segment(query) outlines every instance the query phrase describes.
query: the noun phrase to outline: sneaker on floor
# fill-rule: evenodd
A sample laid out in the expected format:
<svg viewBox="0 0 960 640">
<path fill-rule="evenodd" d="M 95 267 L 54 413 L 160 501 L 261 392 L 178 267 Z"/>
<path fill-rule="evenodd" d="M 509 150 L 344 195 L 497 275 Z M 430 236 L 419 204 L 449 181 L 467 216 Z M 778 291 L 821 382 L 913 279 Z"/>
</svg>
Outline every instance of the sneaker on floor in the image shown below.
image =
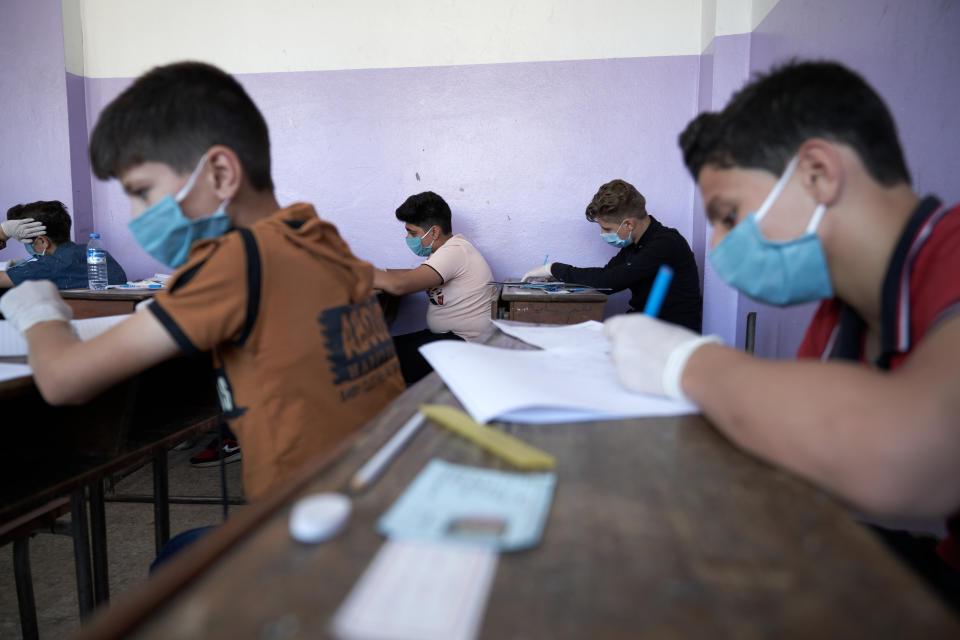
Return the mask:
<svg viewBox="0 0 960 640">
<path fill-rule="evenodd" d="M 194 456 L 190 458 L 191 465 L 195 467 L 206 467 L 219 465 L 220 457 L 217 449 L 218 441 L 215 437 L 207 446 L 206 448 Z M 241 460 L 242 456 L 238 441 L 232 438 L 224 438 L 222 442 L 222 448 L 224 460 L 227 464 Z"/>
<path fill-rule="evenodd" d="M 176 445 L 172 447 L 172 451 L 183 451 L 187 450 L 192 449 L 199 443 L 199 438 L 189 438 L 182 441 Z"/>
</svg>

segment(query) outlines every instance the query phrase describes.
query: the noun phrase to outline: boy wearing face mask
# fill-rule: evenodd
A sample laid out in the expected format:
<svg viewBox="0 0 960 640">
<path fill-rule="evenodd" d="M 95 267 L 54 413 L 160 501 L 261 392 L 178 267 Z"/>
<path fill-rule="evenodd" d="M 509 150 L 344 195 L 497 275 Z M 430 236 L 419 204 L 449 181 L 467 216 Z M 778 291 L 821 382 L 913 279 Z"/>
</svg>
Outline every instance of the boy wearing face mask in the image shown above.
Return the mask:
<svg viewBox="0 0 960 640">
<path fill-rule="evenodd" d="M 92 167 L 98 178 L 118 177 L 132 204 L 131 234 L 147 252 L 176 271 L 151 304 L 96 338 L 81 343 L 66 324 L 71 314 L 49 282 L 28 282 L 0 297 L 0 310 L 27 339 L 34 379 L 45 399 L 52 404 L 82 403 L 120 380 L 179 354 L 211 350 L 223 416 L 243 447 L 243 479 L 246 496 L 255 500 L 302 465 L 336 447 L 401 392 L 403 385 L 392 343 L 372 288 L 373 266 L 353 256 L 333 225 L 320 219 L 311 205 L 301 203 L 282 208 L 274 196 L 266 122 L 238 81 L 219 69 L 202 63 L 184 62 L 155 68 L 138 79 L 103 110 L 90 141 Z"/>
<path fill-rule="evenodd" d="M 812 481 L 865 512 L 882 516 L 947 518 L 951 535 L 939 541 L 883 530 L 881 535 L 957 606 L 960 595 L 960 423 L 960 243 L 960 208 L 914 193 L 893 120 L 881 98 L 858 75 L 835 63 L 791 63 L 757 79 L 738 92 L 722 112 L 700 114 L 679 137 L 685 161 L 701 191 L 713 230 L 711 260 L 725 282 L 764 304 L 787 305 L 822 300 L 800 347 L 797 362 L 765 361 L 647 317 L 616 317 L 605 325 L 620 379 L 630 390 L 690 398 L 737 444 Z"/>
<path fill-rule="evenodd" d="M 70 242 L 71 219 L 64 204 L 58 201 L 39 201 L 31 203 L 16 205 L 7 211 L 7 221 L 33 221 L 40 226 L 40 233 L 31 238 L 32 242 L 24 246 L 30 256 L 24 260 L 11 261 L 5 272 L 0 272 L 0 287 L 12 287 L 28 280 L 50 280 L 60 289 L 88 288 L 88 276 L 85 244 Z M 126 273 L 114 257 L 107 252 L 108 284 L 124 284 L 127 280 Z"/>
<path fill-rule="evenodd" d="M 674 276 L 660 313 L 662 319 L 699 332 L 701 328 L 702 304 L 699 275 L 693 253 L 683 236 L 676 230 L 663 225 L 647 212 L 644 197 L 634 186 L 622 180 L 614 180 L 601 186 L 586 209 L 587 220 L 598 224 L 601 230 L 601 239 L 620 250 L 603 268 L 580 268 L 555 261 L 533 268 L 523 276 L 524 282 L 537 277 L 611 290 L 612 294 L 628 288 L 632 294 L 628 313 L 642 310 L 661 265 L 668 265 L 674 270 Z"/>
<path fill-rule="evenodd" d="M 411 196 L 396 210 L 396 218 L 405 224 L 407 246 L 415 255 L 426 258 L 423 264 L 413 269 L 375 270 L 373 286 L 395 295 L 403 295 L 425 290 L 429 300 L 426 317 L 427 329 L 393 337 L 405 381 L 409 386 L 433 370 L 418 351 L 419 346 L 438 340 L 455 339 L 470 341 L 479 338 L 489 327 L 495 288 L 489 284 L 493 279 L 489 265 L 477 249 L 460 234 L 452 235 L 450 207 L 439 195 L 429 191 Z"/>
</svg>

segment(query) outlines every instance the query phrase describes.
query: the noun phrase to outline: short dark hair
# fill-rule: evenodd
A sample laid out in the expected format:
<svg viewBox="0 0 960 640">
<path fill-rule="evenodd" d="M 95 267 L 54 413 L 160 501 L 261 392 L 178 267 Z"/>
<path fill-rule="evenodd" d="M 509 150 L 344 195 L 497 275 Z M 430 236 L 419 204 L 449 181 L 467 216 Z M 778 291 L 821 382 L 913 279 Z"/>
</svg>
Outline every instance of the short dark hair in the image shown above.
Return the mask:
<svg viewBox="0 0 960 640">
<path fill-rule="evenodd" d="M 101 179 L 115 177 L 131 167 L 146 161 L 160 162 L 183 174 L 192 171 L 204 152 L 215 144 L 225 145 L 236 153 L 251 184 L 256 191 L 272 190 L 269 136 L 263 116 L 240 84 L 230 75 L 211 65 L 198 62 L 182 62 L 154 68 L 140 77 L 103 110 L 91 136 L 90 154 L 93 171 Z"/>
<path fill-rule="evenodd" d="M 398 220 L 426 229 L 435 225 L 439 226 L 444 234 L 450 234 L 452 231 L 450 206 L 439 195 L 431 191 L 428 191 L 410 196 L 396 209 L 396 216 Z"/>
<path fill-rule="evenodd" d="M 620 221 L 628 217 L 643 218 L 647 215 L 645 197 L 631 184 L 619 179 L 615 179 L 601 186 L 587 207 L 585 214 L 588 221 L 595 222 L 599 219 L 613 219 Z"/>
<path fill-rule="evenodd" d="M 15 205 L 7 210 L 7 220 L 15 220 L 31 218 L 43 223 L 46 228 L 44 235 L 57 245 L 70 241 L 70 233 L 72 222 L 65 205 L 59 201 L 38 201 L 30 203 Z"/>
<path fill-rule="evenodd" d="M 685 164 L 696 181 L 705 163 L 724 168 L 738 167 L 760 169 L 779 175 L 806 140 L 816 137 L 847 145 L 854 149 L 873 179 L 886 186 L 911 182 L 892 116 L 881 98 L 858 74 L 835 62 L 804 62 L 792 61 L 758 76 L 735 94 L 720 113 L 702 113 L 690 122 L 678 138 Z"/>
</svg>

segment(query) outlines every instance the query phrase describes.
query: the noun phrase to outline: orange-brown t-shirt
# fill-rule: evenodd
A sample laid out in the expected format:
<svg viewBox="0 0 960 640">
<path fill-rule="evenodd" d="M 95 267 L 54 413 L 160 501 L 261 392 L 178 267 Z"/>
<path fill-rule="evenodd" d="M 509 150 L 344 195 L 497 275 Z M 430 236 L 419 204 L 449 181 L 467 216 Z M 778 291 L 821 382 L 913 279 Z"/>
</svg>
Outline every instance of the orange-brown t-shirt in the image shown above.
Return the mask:
<svg viewBox="0 0 960 640">
<path fill-rule="evenodd" d="M 311 205 L 295 204 L 251 225 L 193 245 L 188 259 L 149 308 L 185 352 L 213 350 L 221 407 L 242 448 L 245 494 L 253 499 L 309 459 L 334 446 L 376 414 L 404 389 L 391 338 L 372 288 L 372 265 L 355 257 L 332 224 L 319 219 Z"/>
</svg>

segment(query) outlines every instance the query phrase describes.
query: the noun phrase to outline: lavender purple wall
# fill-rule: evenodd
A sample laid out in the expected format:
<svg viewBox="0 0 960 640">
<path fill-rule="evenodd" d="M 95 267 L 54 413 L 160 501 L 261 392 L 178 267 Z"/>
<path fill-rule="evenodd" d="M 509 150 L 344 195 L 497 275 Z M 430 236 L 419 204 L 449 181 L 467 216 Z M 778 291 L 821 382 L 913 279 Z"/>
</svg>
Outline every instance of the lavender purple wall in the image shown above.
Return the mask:
<svg viewBox="0 0 960 640">
<path fill-rule="evenodd" d="M 599 228 L 584 219 L 584 208 L 601 183 L 620 177 L 632 182 L 646 195 L 652 213 L 690 238 L 693 186 L 681 164 L 675 136 L 696 111 L 698 56 L 349 71 L 254 74 L 238 76 L 267 118 L 273 146 L 274 175 L 280 202 L 307 201 L 316 203 L 320 215 L 334 222 L 356 253 L 379 266 L 412 267 L 419 263 L 403 242 L 403 230 L 393 213 L 407 195 L 430 189 L 442 195 L 452 206 L 455 230 L 470 238 L 487 257 L 496 277 L 518 276 L 550 255 L 550 259 L 589 265 L 603 264 L 616 252 L 599 240 Z M 125 227 L 129 207 L 116 181 L 94 184 L 93 199 L 98 229 L 104 232 L 109 246 L 133 278 L 162 269 L 136 249 Z M 125 79 L 86 79 L 87 103 L 91 121 L 130 81 Z M 423 320 L 423 307 L 403 314 L 410 327 Z"/>
<path fill-rule="evenodd" d="M 92 202 L 92 181 L 88 149 L 88 124 L 87 120 L 85 78 L 71 73 L 66 73 L 70 162 L 73 194 L 73 208 L 72 212 L 74 237 L 83 243 L 95 229 Z"/>
<path fill-rule="evenodd" d="M 6 209 L 13 204 L 41 200 L 57 199 L 72 207 L 68 130 L 68 115 L 60 0 L 3 0 L 0 4 L 0 59 L 3 65 L 0 74 L 0 186 L 0 218 L 5 219 Z M 26 256 L 21 243 L 10 242 L 7 249 L 0 251 L 0 260 Z"/>
<path fill-rule="evenodd" d="M 791 57 L 835 59 L 857 70 L 879 91 L 894 114 L 917 192 L 921 194 L 935 193 L 948 203 L 960 201 L 960 184 L 955 175 L 960 162 L 960 116 L 956 115 L 960 98 L 960 45 L 960 3 L 935 0 L 905 0 L 882 2 L 874 0 L 781 0 L 750 37 L 750 71 L 760 71 Z M 738 335 L 742 335 L 746 312 L 758 310 L 757 353 L 774 357 L 793 357 L 816 304 L 784 310 L 759 305 L 741 296 L 738 312 Z"/>
</svg>

